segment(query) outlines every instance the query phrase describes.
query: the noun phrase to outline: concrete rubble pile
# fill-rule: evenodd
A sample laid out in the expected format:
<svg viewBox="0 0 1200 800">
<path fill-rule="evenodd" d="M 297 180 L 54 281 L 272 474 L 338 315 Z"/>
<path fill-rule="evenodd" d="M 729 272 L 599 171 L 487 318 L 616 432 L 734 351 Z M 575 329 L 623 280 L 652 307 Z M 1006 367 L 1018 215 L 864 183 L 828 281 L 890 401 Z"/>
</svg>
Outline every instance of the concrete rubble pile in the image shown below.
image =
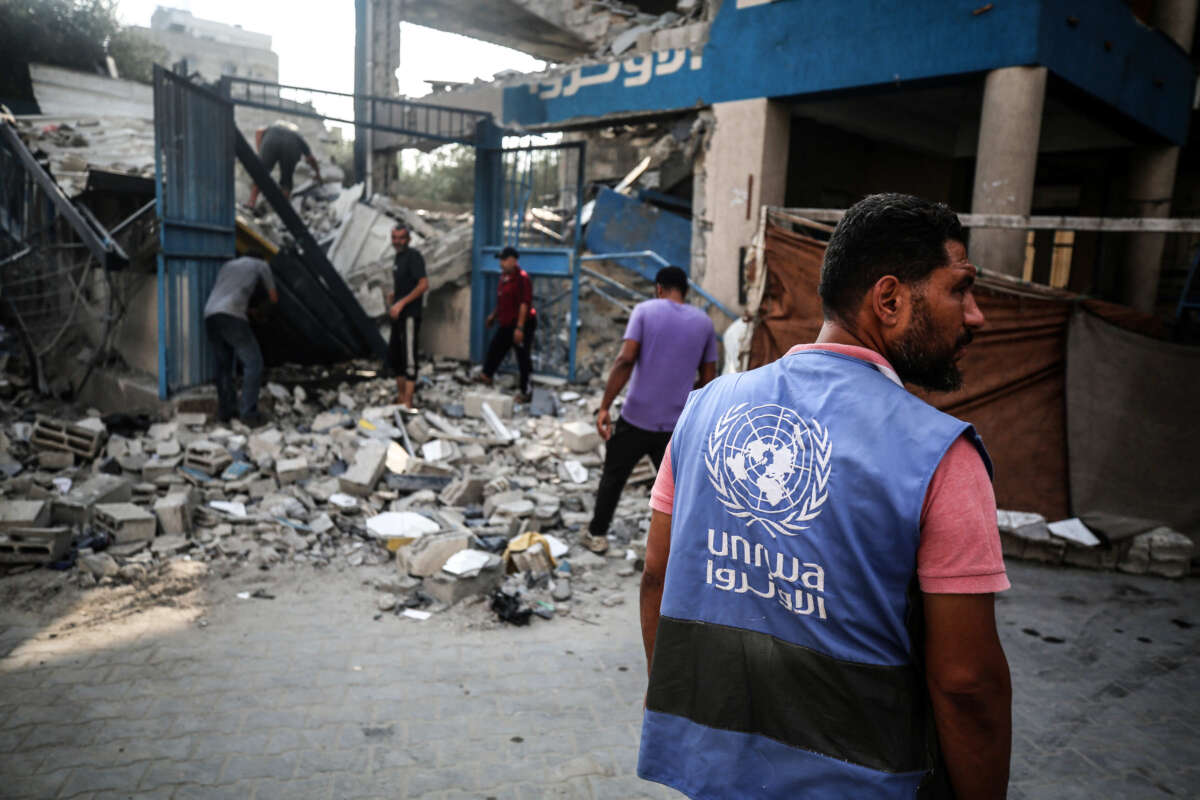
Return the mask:
<svg viewBox="0 0 1200 800">
<path fill-rule="evenodd" d="M 1185 577 L 1191 573 L 1195 545 L 1189 536 L 1156 523 L 1138 520 L 1120 521 L 1141 523 L 1118 536 L 1105 534 L 1100 527 L 1104 522 L 1093 522 L 1094 530 L 1077 517 L 1050 523 L 1041 515 L 1030 512 L 1000 510 L 997 515 L 1003 553 L 1006 558 L 1017 558 L 1056 565 L 1065 565 L 1093 569 L 1115 570 L 1131 574 L 1147 574 L 1173 578 Z"/>
<path fill-rule="evenodd" d="M 587 615 L 589 608 L 621 602 L 620 586 L 639 566 L 649 522 L 648 495 L 654 473 L 647 460 L 635 473 L 618 509 L 609 557 L 597 556 L 575 544 L 589 522 L 604 452 L 591 423 L 599 395 L 537 386 L 531 406 L 516 406 L 511 389 L 473 389 L 467 365 L 449 359 L 425 366 L 418 395 L 424 411 L 411 417 L 389 403 L 395 387 L 387 379 L 335 383 L 268 383 L 262 397 L 273 421 L 253 431 L 235 420 L 224 425 L 197 411 L 180 411 L 159 420 L 61 408 L 36 414 L 8 405 L 0 443 L 0 574 L 42 566 L 63 570 L 82 586 L 141 580 L 175 558 L 207 562 L 222 576 L 243 568 L 266 570 L 287 563 L 339 569 L 395 564 L 395 576 L 376 581 L 378 611 L 419 617 L 471 598 L 489 598 L 498 618 L 521 624 L 534 616 Z"/>
</svg>

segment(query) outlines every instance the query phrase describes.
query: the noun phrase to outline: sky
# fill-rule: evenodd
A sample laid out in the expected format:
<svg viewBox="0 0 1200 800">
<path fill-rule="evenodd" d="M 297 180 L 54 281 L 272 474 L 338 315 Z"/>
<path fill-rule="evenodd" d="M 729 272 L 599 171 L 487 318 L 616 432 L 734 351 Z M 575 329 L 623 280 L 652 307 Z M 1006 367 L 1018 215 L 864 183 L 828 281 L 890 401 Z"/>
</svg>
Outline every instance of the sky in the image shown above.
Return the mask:
<svg viewBox="0 0 1200 800">
<path fill-rule="evenodd" d="M 167 4 L 150 0 L 117 0 L 118 19 L 125 25 L 149 26 L 152 12 L 161 4 L 190 11 L 196 17 L 240 26 L 250 31 L 271 35 L 273 49 L 279 58 L 280 83 L 343 92 L 353 92 L 355 20 L 352 0 L 291 0 L 176 0 Z M 469 82 L 477 78 L 487 79 L 502 70 L 537 71 L 545 67 L 541 61 L 519 51 L 402 22 L 401 59 L 399 86 L 401 95 L 418 98 L 430 90 L 424 79 Z M 323 108 L 316 103 L 322 113 L 350 116 L 345 110 Z"/>
</svg>

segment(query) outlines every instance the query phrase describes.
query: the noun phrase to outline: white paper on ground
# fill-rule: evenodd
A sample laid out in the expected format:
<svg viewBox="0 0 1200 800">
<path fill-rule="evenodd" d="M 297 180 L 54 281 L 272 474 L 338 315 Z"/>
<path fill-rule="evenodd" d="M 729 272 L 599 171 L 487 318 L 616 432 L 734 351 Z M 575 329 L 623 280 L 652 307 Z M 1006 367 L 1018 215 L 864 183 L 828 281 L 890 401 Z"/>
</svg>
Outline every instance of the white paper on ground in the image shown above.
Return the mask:
<svg viewBox="0 0 1200 800">
<path fill-rule="evenodd" d="M 442 529 L 438 523 L 416 512 L 406 511 L 402 512 L 384 512 L 373 517 L 367 521 L 367 528 L 374 536 L 384 539 L 409 537 L 417 538 L 427 533 L 433 533 Z"/>
<path fill-rule="evenodd" d="M 402 612 L 402 616 L 422 621 L 427 620 L 433 615 L 429 612 L 416 609 L 406 609 Z"/>
<path fill-rule="evenodd" d="M 550 534 L 543 534 L 543 538 L 549 543 L 551 557 L 557 560 L 568 554 L 569 547 L 560 539 Z"/>
<path fill-rule="evenodd" d="M 442 571 L 461 577 L 475 577 L 490 560 L 491 553 L 472 549 L 464 549 L 451 556 L 442 567 Z"/>
<path fill-rule="evenodd" d="M 343 508 L 347 508 L 356 506 L 358 502 L 356 498 L 348 494 L 342 493 L 335 493 L 330 496 L 329 501 L 330 502 L 335 505 Z"/>
<path fill-rule="evenodd" d="M 55 487 L 60 493 L 65 494 L 69 492 L 72 486 L 72 481 L 70 478 L 60 477 L 52 479 L 52 482 Z"/>
<path fill-rule="evenodd" d="M 243 518 L 247 516 L 245 505 L 241 502 L 219 501 L 209 501 L 209 506 L 217 510 L 238 518 Z"/>
<path fill-rule="evenodd" d="M 1052 534 L 1084 546 L 1092 547 L 1100 544 L 1100 540 L 1077 518 L 1069 518 L 1059 521 L 1048 523 L 1047 527 Z"/>
</svg>

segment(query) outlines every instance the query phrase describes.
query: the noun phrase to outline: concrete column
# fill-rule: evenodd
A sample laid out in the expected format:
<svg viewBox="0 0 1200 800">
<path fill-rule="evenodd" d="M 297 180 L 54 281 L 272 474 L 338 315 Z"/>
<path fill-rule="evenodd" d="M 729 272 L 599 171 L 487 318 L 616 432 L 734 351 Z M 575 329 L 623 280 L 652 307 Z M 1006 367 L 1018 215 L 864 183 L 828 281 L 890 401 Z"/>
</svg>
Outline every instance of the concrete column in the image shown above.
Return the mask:
<svg viewBox="0 0 1200 800">
<path fill-rule="evenodd" d="M 1163 218 L 1170 216 L 1179 152 L 1178 146 L 1142 145 L 1134 149 L 1130 162 L 1128 216 Z M 1149 313 L 1155 310 L 1162 259 L 1166 234 L 1140 233 L 1128 235 L 1122 285 L 1122 300 L 1136 309 Z M 1150 23 L 1169 36 L 1186 51 L 1190 52 L 1197 15 L 1198 0 L 1157 0 Z"/>
<path fill-rule="evenodd" d="M 1010 67 L 991 71 L 986 78 L 977 151 L 972 207 L 972 213 L 1028 215 L 1031 211 L 1047 73 L 1045 67 Z M 1024 262 L 1026 232 L 1021 230 L 973 229 L 970 235 L 970 258 L 979 267 L 1010 275 L 1021 277 Z"/>
<path fill-rule="evenodd" d="M 694 185 L 704 201 L 694 203 L 694 224 L 704 232 L 703 253 L 693 246 L 693 279 L 723 303 L 735 310 L 740 310 L 738 299 L 738 261 L 740 248 L 749 246 L 757 229 L 761 205 L 783 205 L 785 195 L 790 131 L 790 115 L 786 105 L 763 99 L 714 104 L 714 128 L 701 167 L 705 173 Z M 728 320 L 721 314 L 719 325 L 723 327 Z"/>
</svg>

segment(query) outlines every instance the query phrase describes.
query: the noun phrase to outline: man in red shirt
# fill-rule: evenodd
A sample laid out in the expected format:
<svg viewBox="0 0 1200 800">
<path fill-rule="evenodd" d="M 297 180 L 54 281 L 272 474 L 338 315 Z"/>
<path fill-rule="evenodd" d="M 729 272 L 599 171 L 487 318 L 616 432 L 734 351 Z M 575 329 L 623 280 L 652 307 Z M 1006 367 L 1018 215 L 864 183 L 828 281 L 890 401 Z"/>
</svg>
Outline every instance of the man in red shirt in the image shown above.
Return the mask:
<svg viewBox="0 0 1200 800">
<path fill-rule="evenodd" d="M 485 321 L 486 328 L 495 323 L 499 326 L 492 338 L 479 380 L 486 385 L 492 385 L 494 374 L 512 346 L 516 348 L 520 380 L 518 398 L 522 403 L 531 400 L 532 347 L 537 324 L 536 312 L 533 306 L 532 282 L 529 275 L 519 267 L 517 248 L 505 246 L 498 255 L 502 271 L 498 287 L 497 306 Z"/>
</svg>

